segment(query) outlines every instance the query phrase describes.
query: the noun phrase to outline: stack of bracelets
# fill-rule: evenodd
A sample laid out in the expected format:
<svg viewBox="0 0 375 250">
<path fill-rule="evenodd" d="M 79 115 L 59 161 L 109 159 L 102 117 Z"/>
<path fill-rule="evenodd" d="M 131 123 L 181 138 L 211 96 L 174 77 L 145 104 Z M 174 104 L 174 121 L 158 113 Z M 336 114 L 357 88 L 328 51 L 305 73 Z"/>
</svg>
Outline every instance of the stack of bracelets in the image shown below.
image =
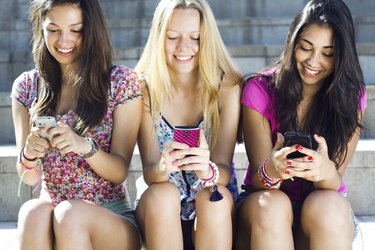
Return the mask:
<svg viewBox="0 0 375 250">
<path fill-rule="evenodd" d="M 214 186 L 218 182 L 219 176 L 219 172 L 218 168 L 216 164 L 210 161 L 209 160 L 209 165 L 212 171 L 212 176 L 210 178 L 202 179 L 201 180 L 202 186 L 205 187 L 210 187 Z"/>
<path fill-rule="evenodd" d="M 262 184 L 268 188 L 273 189 L 278 189 L 283 181 L 283 179 L 279 178 L 273 178 L 268 175 L 266 171 L 265 167 L 267 160 L 267 159 L 263 161 L 258 169 L 258 177 Z"/>
<path fill-rule="evenodd" d="M 41 175 L 38 169 L 38 168 L 41 164 L 41 160 L 38 158 L 37 157 L 33 158 L 28 158 L 24 153 L 24 147 L 23 147 L 20 152 L 19 159 L 19 163 L 23 169 L 25 169 L 21 176 L 18 191 L 18 196 L 20 196 L 20 186 L 24 177 L 25 173 L 29 171 L 35 170 L 38 176 L 38 184 L 33 191 L 33 193 L 35 192 L 40 185 L 41 179 Z M 24 164 L 23 160 L 26 160 L 30 162 L 34 162 L 37 161 L 37 163 L 35 166 L 31 167 L 28 166 Z"/>
</svg>

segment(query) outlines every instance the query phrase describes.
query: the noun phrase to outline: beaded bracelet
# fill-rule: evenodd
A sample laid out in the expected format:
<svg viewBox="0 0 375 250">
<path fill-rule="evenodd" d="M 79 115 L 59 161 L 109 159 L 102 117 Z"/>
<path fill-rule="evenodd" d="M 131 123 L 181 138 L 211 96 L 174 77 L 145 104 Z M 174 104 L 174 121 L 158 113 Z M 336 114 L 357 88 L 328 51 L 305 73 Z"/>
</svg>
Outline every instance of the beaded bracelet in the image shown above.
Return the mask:
<svg viewBox="0 0 375 250">
<path fill-rule="evenodd" d="M 22 159 L 22 158 L 28 161 L 32 162 L 36 160 L 38 158 L 36 157 L 32 158 L 28 158 L 25 154 L 24 152 L 25 146 L 23 146 L 20 152 L 20 159 Z"/>
<path fill-rule="evenodd" d="M 41 160 L 39 159 L 37 159 L 37 163 L 34 167 L 30 167 L 26 165 L 23 163 L 21 157 L 19 160 L 19 163 L 24 170 L 25 168 L 25 170 L 22 174 L 20 178 L 20 180 L 18 188 L 18 193 L 17 191 L 18 197 L 20 196 L 20 192 L 21 184 L 23 181 L 24 175 L 29 171 L 35 170 L 38 176 L 38 181 L 37 185 L 32 192 L 34 194 L 36 190 L 37 190 L 40 185 L 41 187 L 41 174 L 38 168 L 41 164 Z"/>
<path fill-rule="evenodd" d="M 211 177 L 207 179 L 201 179 L 201 184 L 202 182 L 203 187 L 211 187 L 215 185 L 218 181 L 219 177 L 219 170 L 216 164 L 211 161 L 209 161 L 209 165 L 213 173 Z"/>
<path fill-rule="evenodd" d="M 274 189 L 278 189 L 283 181 L 283 179 L 279 178 L 273 178 L 268 175 L 266 171 L 265 167 L 267 160 L 267 159 L 263 161 L 258 169 L 258 177 L 261 183 L 268 188 Z"/>
</svg>

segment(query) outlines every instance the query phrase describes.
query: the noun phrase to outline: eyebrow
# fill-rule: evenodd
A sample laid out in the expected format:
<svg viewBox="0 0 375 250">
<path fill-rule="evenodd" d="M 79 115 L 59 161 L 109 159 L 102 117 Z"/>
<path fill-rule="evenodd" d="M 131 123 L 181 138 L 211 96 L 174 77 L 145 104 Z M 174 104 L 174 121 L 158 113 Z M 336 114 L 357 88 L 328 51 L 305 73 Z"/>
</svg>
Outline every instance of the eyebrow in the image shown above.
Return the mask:
<svg viewBox="0 0 375 250">
<path fill-rule="evenodd" d="M 83 25 L 83 22 L 77 22 L 79 23 L 75 23 L 68 25 L 71 26 Z M 58 26 L 56 27 L 60 26 L 56 24 L 52 22 L 47 25 L 49 25 Z"/>
<path fill-rule="evenodd" d="M 312 46 L 313 46 L 313 43 L 306 39 L 302 38 L 301 40 L 302 40 L 308 43 Z M 333 46 L 329 45 L 327 46 L 323 46 L 323 48 L 328 48 L 333 49 Z"/>
</svg>

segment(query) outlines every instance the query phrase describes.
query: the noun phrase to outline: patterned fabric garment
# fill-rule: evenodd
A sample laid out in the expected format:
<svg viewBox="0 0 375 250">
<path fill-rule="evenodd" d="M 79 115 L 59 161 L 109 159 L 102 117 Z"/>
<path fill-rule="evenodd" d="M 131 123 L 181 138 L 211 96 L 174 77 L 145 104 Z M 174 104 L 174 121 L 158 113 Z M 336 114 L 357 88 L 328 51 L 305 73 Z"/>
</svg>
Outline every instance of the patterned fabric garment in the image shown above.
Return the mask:
<svg viewBox="0 0 375 250">
<path fill-rule="evenodd" d="M 78 199 L 91 201 L 97 204 L 103 205 L 114 201 L 118 201 L 128 197 L 127 191 L 123 185 L 116 185 L 98 176 L 83 158 L 77 154 L 72 152 L 64 155 L 60 154 L 59 150 L 55 148 L 51 148 L 42 160 L 42 188 L 45 189 L 40 193 L 48 193 L 52 201 L 55 206 L 62 201 L 69 199 Z M 100 123 L 89 131 L 84 137 L 92 137 L 103 151 L 109 152 L 111 148 L 111 138 L 113 126 L 113 112 L 117 107 L 137 98 L 141 98 L 140 86 L 138 84 L 136 73 L 125 66 L 113 66 L 111 73 L 111 81 L 110 88 L 108 92 L 108 107 L 105 116 Z M 14 82 L 11 98 L 12 97 L 29 110 L 34 106 L 37 100 L 37 92 L 39 75 L 36 70 L 22 73 Z M 73 127 L 77 116 L 73 110 L 71 110 L 62 115 L 56 115 L 56 120 Z"/>
<path fill-rule="evenodd" d="M 170 173 L 169 178 L 169 182 L 172 183 L 178 187 L 181 195 L 180 202 L 181 200 L 181 219 L 186 220 L 191 220 L 195 218 L 195 200 L 198 189 L 199 191 L 202 187 L 200 181 L 194 171 L 179 171 Z M 162 115 L 160 121 L 159 126 L 156 127 L 160 151 L 161 152 L 163 151 L 165 143 L 173 139 L 174 129 Z M 236 199 L 238 195 L 237 180 L 234 168 L 234 164 L 232 164 L 232 170 L 231 179 L 227 187 L 230 191 L 235 199 Z M 204 124 L 202 119 L 196 127 L 203 128 Z M 206 139 L 208 136 L 206 133 Z"/>
</svg>

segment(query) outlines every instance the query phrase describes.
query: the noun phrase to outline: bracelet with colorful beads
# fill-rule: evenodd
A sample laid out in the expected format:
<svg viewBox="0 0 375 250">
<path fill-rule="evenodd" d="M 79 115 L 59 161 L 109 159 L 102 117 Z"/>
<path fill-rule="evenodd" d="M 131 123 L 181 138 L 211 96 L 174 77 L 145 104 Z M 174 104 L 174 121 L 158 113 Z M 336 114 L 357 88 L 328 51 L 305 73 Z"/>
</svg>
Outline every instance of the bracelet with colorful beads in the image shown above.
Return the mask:
<svg viewBox="0 0 375 250">
<path fill-rule="evenodd" d="M 273 178 L 268 175 L 266 171 L 265 167 L 267 160 L 267 159 L 263 161 L 258 169 L 258 177 L 261 183 L 268 188 L 274 189 L 278 189 L 283 181 L 283 179 L 279 178 Z"/>
<path fill-rule="evenodd" d="M 202 182 L 203 187 L 211 187 L 215 185 L 218 181 L 219 177 L 219 170 L 216 164 L 211 161 L 209 161 L 209 165 L 213 173 L 211 177 L 207 179 L 201 179 L 201 184 Z"/>
</svg>

